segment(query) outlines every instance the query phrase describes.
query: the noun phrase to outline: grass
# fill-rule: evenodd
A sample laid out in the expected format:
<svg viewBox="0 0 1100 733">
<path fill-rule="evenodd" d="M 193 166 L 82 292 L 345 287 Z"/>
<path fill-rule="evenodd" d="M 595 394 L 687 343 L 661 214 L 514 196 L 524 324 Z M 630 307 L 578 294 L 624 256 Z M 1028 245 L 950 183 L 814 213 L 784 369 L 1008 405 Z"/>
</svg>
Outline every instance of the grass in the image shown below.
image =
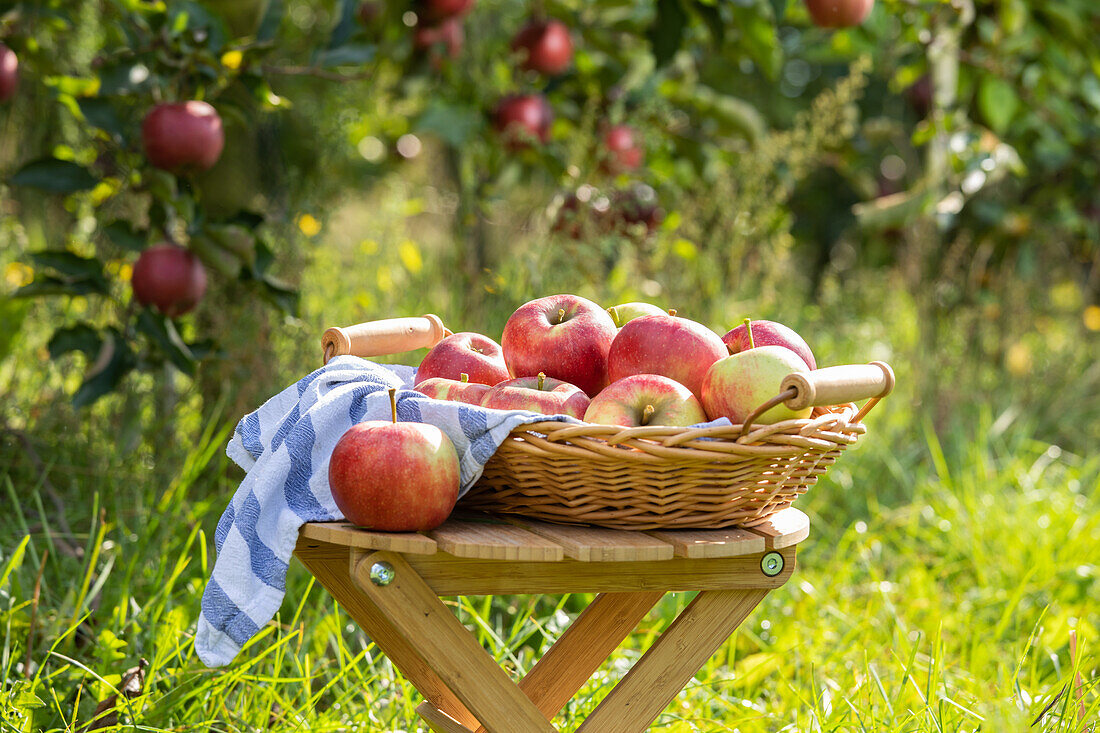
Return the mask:
<svg viewBox="0 0 1100 733">
<path fill-rule="evenodd" d="M 1096 646 L 1100 568 L 1095 550 L 1100 540 L 1100 457 L 1075 454 L 1034 439 L 1034 424 L 977 409 L 953 431 L 938 433 L 927 420 L 915 425 L 902 400 L 883 403 L 869 419 L 872 431 L 801 503 L 814 522 L 794 579 L 767 600 L 718 652 L 654 726 L 667 731 L 1082 731 L 1073 697 L 1060 694 L 1079 671 L 1084 677 L 1081 701 L 1089 725 L 1100 718 Z M 149 661 L 143 693 L 119 705 L 119 727 L 144 730 L 417 730 L 416 694 L 303 569 L 293 565 L 283 610 L 226 670 L 205 670 L 193 654 L 192 633 L 208 568 L 213 525 L 238 477 L 219 452 L 225 438 L 224 421 L 205 424 L 171 478 L 142 454 L 105 453 L 92 481 L 62 443 L 34 482 L 26 457 L 5 449 L 0 467 L 0 489 L 9 505 L 0 532 L 0 707 L 3 731 L 76 730 L 92 719 L 97 702 L 117 691 L 123 673 L 141 658 Z M 455 598 L 456 610 L 494 654 L 516 670 L 525 670 L 586 600 L 580 597 Z M 690 599 L 684 594 L 665 597 L 608 668 L 600 671 L 562 715 L 574 720 L 590 711 L 626 666 Z M 66 538 L 51 515 L 45 481 L 64 499 L 75 532 Z M 95 437 L 91 428 L 68 441 L 72 450 Z M 1079 655 L 1069 654 L 1072 631 L 1077 633 Z"/>
</svg>

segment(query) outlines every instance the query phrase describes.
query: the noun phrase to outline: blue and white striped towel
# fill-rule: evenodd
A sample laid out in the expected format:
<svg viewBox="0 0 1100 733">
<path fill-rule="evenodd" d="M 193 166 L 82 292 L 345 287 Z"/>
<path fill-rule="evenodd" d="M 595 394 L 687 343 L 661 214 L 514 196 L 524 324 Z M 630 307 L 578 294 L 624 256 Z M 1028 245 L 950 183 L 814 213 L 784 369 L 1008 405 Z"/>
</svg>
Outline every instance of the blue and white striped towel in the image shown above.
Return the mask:
<svg viewBox="0 0 1100 733">
<path fill-rule="evenodd" d="M 391 412 L 387 388 L 396 387 L 398 420 L 430 423 L 440 428 L 454 442 L 461 465 L 461 495 L 480 477 L 484 465 L 515 426 L 546 419 L 569 420 L 520 411 L 508 412 L 430 399 L 410 390 L 416 371 L 411 367 L 379 365 L 356 357 L 342 355 L 275 396 L 241 420 L 227 448 L 227 455 L 248 472 L 219 522 L 215 534 L 217 558 L 203 597 L 195 644 L 200 659 L 210 667 L 226 666 L 261 626 L 273 618 L 284 598 L 286 573 L 300 527 L 306 522 L 344 519 L 331 496 L 328 480 L 328 461 L 335 444 L 350 426 L 366 420 L 390 420 Z"/>
</svg>

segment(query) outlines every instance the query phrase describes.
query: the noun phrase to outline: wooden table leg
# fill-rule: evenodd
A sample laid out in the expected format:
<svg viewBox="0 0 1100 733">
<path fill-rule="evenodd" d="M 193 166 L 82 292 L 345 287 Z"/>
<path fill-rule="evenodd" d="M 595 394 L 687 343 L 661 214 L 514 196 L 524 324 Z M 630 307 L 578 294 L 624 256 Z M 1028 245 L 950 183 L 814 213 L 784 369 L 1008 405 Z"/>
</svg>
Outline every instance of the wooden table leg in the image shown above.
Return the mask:
<svg viewBox="0 0 1100 733">
<path fill-rule="evenodd" d="M 358 562 L 352 576 L 360 590 L 370 599 L 395 630 L 415 648 L 418 654 L 490 733 L 554 733 L 554 729 L 539 710 L 419 576 L 399 554 L 386 552 L 374 552 L 364 555 Z M 372 583 L 370 576 L 372 564 L 389 563 L 393 571 L 392 581 L 379 585 Z"/>
<path fill-rule="evenodd" d="M 578 729 L 576 733 L 641 733 L 663 711 L 694 675 L 767 594 L 767 589 L 702 591 L 622 679 Z"/>
<path fill-rule="evenodd" d="M 580 688 L 604 662 L 656 603 L 665 595 L 664 591 L 606 593 L 598 595 L 524 677 L 518 685 L 548 720 L 552 720 Z M 485 733 L 485 728 L 480 728 L 477 733 Z"/>
<path fill-rule="evenodd" d="M 446 711 L 448 715 L 471 730 L 479 725 L 478 721 L 463 705 L 413 647 L 393 626 L 377 608 L 359 589 L 350 576 L 351 552 L 348 547 L 300 540 L 295 551 L 296 556 L 419 692 L 437 708 Z"/>
</svg>

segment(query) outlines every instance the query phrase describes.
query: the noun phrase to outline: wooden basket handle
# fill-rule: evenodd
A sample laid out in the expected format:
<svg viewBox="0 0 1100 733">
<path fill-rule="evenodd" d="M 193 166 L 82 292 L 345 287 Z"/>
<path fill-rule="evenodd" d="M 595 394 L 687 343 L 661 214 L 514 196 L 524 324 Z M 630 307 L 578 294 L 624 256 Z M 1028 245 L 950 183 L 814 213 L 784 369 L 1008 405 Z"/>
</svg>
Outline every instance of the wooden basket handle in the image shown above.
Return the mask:
<svg viewBox="0 0 1100 733">
<path fill-rule="evenodd" d="M 801 410 L 811 406 L 826 406 L 858 401 L 865 399 L 869 400 L 853 419 L 853 423 L 859 423 L 875 404 L 893 390 L 895 383 L 894 373 L 889 365 L 879 360 L 865 365 L 847 365 L 828 367 L 806 372 L 791 373 L 781 381 L 780 393 L 754 411 L 745 421 L 742 431 L 743 437 L 757 418 L 779 403 L 783 403 L 791 410 Z"/>
<path fill-rule="evenodd" d="M 452 335 L 438 316 L 430 314 L 419 317 L 411 317 L 388 319 L 363 323 L 343 328 L 333 327 L 326 330 L 321 339 L 324 364 L 335 356 L 346 355 L 365 357 L 387 355 L 423 348 L 431 348 L 446 336 Z"/>
</svg>

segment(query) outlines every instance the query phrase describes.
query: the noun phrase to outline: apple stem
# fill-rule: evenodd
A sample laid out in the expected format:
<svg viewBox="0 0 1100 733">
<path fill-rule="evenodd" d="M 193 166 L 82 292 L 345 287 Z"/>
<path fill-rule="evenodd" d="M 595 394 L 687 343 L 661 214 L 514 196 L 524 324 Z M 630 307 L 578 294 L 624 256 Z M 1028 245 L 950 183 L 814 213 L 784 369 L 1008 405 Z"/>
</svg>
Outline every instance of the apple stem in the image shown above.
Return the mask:
<svg viewBox="0 0 1100 733">
<path fill-rule="evenodd" d="M 676 317 L 678 312 L 677 309 L 670 309 L 672 308 L 668 309 L 668 315 L 672 317 Z"/>
<path fill-rule="evenodd" d="M 460 381 L 463 383 L 468 383 L 469 381 L 469 377 L 468 373 L 460 373 Z"/>
<path fill-rule="evenodd" d="M 540 392 L 544 389 L 544 385 L 546 377 L 545 372 L 539 372 L 537 376 L 538 381 L 537 382 L 537 388 Z"/>
<path fill-rule="evenodd" d="M 558 313 L 558 319 L 557 323 L 559 324 L 563 323 L 566 312 L 564 308 L 559 308 Z"/>
<path fill-rule="evenodd" d="M 651 404 L 647 404 L 643 410 L 641 421 L 642 426 L 648 425 L 655 411 L 655 407 Z"/>
<path fill-rule="evenodd" d="M 743 322 L 746 327 L 747 335 L 749 343 L 749 348 L 751 349 L 755 348 L 751 327 L 751 322 L 750 318 L 745 318 Z"/>
<path fill-rule="evenodd" d="M 391 408 L 392 422 L 397 424 L 398 420 L 397 417 L 396 394 L 396 388 L 390 388 L 388 391 L 390 399 L 391 404 Z"/>
</svg>

